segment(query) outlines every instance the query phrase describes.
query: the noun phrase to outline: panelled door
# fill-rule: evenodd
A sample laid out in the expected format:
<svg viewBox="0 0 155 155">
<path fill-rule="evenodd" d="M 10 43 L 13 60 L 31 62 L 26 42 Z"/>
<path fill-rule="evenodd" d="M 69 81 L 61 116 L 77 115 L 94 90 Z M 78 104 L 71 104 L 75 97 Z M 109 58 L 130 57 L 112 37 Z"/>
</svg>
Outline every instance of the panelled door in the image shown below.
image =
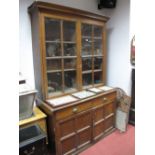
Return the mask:
<svg viewBox="0 0 155 155">
<path fill-rule="evenodd" d="M 90 143 L 91 143 L 92 131 L 92 117 L 91 110 L 87 110 L 89 111 L 82 112 L 78 114 L 75 114 L 75 116 L 68 118 L 58 122 L 57 125 L 57 132 L 58 130 L 57 137 L 56 135 L 58 141 L 57 145 L 57 149 L 59 153 L 59 154 L 63 154 L 67 155 L 72 153 L 78 149 L 83 147 Z"/>
<path fill-rule="evenodd" d="M 93 113 L 93 140 L 95 140 L 101 137 L 102 136 L 108 131 L 114 127 L 115 119 L 115 115 L 114 113 L 115 109 L 114 105 L 116 105 L 112 102 L 108 102 L 110 103 L 107 103 L 103 105 L 97 106 L 99 107 L 94 108 Z"/>
</svg>

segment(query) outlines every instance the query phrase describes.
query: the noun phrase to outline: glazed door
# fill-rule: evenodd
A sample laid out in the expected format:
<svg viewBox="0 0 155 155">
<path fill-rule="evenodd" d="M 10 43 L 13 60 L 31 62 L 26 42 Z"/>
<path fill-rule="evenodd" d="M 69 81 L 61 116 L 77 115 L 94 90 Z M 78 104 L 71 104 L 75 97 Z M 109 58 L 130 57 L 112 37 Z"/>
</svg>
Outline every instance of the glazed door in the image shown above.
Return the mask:
<svg viewBox="0 0 155 155">
<path fill-rule="evenodd" d="M 82 46 L 81 50 L 82 62 L 82 82 L 83 88 L 87 88 L 103 83 L 103 77 L 104 61 L 103 63 L 104 54 L 103 49 L 105 48 L 104 45 L 103 38 L 104 34 L 103 30 L 103 26 L 95 25 L 84 23 L 82 23 L 81 26 L 81 42 Z"/>
<path fill-rule="evenodd" d="M 68 93 L 73 92 L 77 90 L 77 81 L 76 83 L 77 77 L 77 43 L 76 26 L 76 22 L 74 21 L 56 18 L 48 17 L 44 17 L 45 25 L 45 43 L 44 41 L 45 47 L 45 64 L 44 69 L 45 67 L 46 83 L 46 94 L 47 98 L 49 98 L 55 96 L 59 96 Z"/>
</svg>

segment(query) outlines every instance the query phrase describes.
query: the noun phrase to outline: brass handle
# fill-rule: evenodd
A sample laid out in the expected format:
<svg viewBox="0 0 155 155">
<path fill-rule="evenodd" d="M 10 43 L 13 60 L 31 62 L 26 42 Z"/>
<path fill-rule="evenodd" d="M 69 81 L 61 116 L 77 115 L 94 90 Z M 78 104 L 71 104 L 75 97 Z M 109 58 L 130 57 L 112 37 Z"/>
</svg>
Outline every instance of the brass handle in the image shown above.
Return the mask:
<svg viewBox="0 0 155 155">
<path fill-rule="evenodd" d="M 73 108 L 72 112 L 73 110 L 73 113 L 76 113 L 78 110 L 78 108 Z"/>
<path fill-rule="evenodd" d="M 107 101 L 108 100 L 105 96 L 103 99 L 103 101 Z"/>
</svg>

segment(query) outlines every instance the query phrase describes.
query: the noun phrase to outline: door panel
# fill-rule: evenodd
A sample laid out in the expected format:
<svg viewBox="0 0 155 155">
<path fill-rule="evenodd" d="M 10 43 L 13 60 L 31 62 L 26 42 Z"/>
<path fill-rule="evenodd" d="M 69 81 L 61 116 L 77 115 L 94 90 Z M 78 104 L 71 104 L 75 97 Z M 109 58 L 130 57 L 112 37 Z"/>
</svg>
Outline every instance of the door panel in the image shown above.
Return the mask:
<svg viewBox="0 0 155 155">
<path fill-rule="evenodd" d="M 109 117 L 109 118 L 105 120 L 105 130 L 107 130 L 113 127 L 114 127 L 114 116 L 113 116 Z"/>
<path fill-rule="evenodd" d="M 94 123 L 99 121 L 103 119 L 104 117 L 104 110 L 103 106 L 101 106 L 97 108 L 94 110 Z"/>
<path fill-rule="evenodd" d="M 103 135 L 104 131 L 104 121 L 101 122 L 96 125 L 94 125 L 93 130 L 93 139 L 95 140 Z"/>
<path fill-rule="evenodd" d="M 110 103 L 104 106 L 105 110 L 105 117 L 106 117 L 111 114 L 114 113 L 114 104 L 112 103 Z"/>
<path fill-rule="evenodd" d="M 82 114 L 79 114 L 76 118 L 76 129 L 77 131 L 84 128 L 88 126 L 90 127 L 91 125 L 91 113 L 90 112 L 86 112 Z"/>
<path fill-rule="evenodd" d="M 75 118 L 76 122 L 76 130 L 77 136 L 78 148 L 80 148 L 90 143 L 91 142 L 92 126 L 92 117 L 91 110 L 89 110 L 87 111 L 77 115 L 76 120 Z"/>
<path fill-rule="evenodd" d="M 82 147 L 90 143 L 91 143 L 91 127 L 88 128 L 81 132 L 77 134 L 78 138 L 78 148 Z"/>
<path fill-rule="evenodd" d="M 59 127 L 61 135 L 60 133 L 60 137 L 63 137 L 68 135 L 72 133 L 75 133 L 75 128 L 74 119 L 70 119 L 65 121 L 61 123 L 60 123 Z"/>
<path fill-rule="evenodd" d="M 74 135 L 70 137 L 65 139 L 66 140 L 61 141 L 61 145 L 62 149 L 60 150 L 62 150 L 62 154 L 69 154 L 74 151 L 76 150 L 76 144 L 77 146 L 76 141 L 76 135 Z"/>
</svg>

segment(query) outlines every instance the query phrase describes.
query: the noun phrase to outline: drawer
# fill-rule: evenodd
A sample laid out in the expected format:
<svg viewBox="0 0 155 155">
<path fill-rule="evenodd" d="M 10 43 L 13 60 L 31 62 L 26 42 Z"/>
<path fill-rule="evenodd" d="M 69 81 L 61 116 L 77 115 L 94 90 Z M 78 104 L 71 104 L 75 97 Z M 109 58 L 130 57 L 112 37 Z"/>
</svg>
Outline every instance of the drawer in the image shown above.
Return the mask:
<svg viewBox="0 0 155 155">
<path fill-rule="evenodd" d="M 85 111 L 91 108 L 92 108 L 92 101 L 86 101 L 88 102 L 84 102 L 77 105 L 66 108 L 63 109 L 57 112 L 56 113 L 56 120 L 60 120 L 68 117 L 83 111 Z"/>
<path fill-rule="evenodd" d="M 116 93 L 115 92 L 113 93 L 107 94 L 102 96 L 102 97 L 97 98 L 93 100 L 93 105 L 94 107 L 104 104 L 115 101 L 116 99 Z"/>
</svg>

